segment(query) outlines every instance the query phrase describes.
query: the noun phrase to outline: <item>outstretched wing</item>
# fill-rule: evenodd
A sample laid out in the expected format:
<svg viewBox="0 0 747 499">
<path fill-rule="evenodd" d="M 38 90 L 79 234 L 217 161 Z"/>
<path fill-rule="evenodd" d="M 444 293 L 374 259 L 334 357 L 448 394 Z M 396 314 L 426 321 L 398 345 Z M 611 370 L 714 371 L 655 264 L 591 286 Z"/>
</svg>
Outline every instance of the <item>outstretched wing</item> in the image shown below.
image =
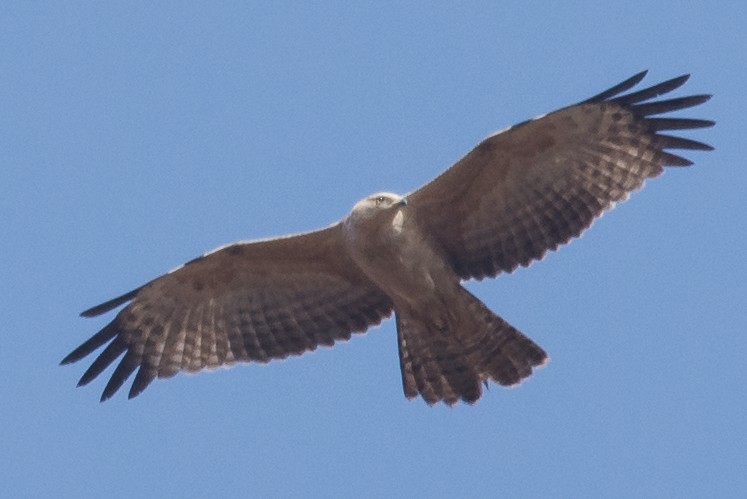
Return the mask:
<svg viewBox="0 0 747 499">
<path fill-rule="evenodd" d="M 620 95 L 640 82 L 647 72 L 642 72 L 604 92 L 580 103 L 531 120 L 490 136 L 440 176 L 408 196 L 408 203 L 441 246 L 456 272 L 463 278 L 481 278 L 525 266 L 578 235 L 606 210 L 643 185 L 645 179 L 658 175 L 664 166 L 689 166 L 691 161 L 667 151 L 671 149 L 711 150 L 711 146 L 688 139 L 659 133 L 664 130 L 684 130 L 712 126 L 715 122 L 707 120 L 654 116 L 699 105 L 709 99 L 709 94 L 655 101 L 650 101 L 681 86 L 690 76 L 685 75 L 636 92 Z"/>
<path fill-rule="evenodd" d="M 122 296 L 83 312 L 84 317 L 98 315 L 131 300 L 113 321 L 62 360 L 62 364 L 75 362 L 108 343 L 79 381 L 79 386 L 87 384 L 124 353 L 101 396 L 102 401 L 112 396 L 134 371 L 138 370 L 129 393 L 130 398 L 140 394 L 155 377 L 170 377 L 181 371 L 196 371 L 242 361 L 265 362 L 313 350 L 319 345 L 332 345 L 336 340 L 349 339 L 352 332 L 362 332 L 391 314 L 391 300 L 351 263 L 343 247 L 338 224 L 327 229 L 299 235 L 263 241 L 238 243 L 211 252 Z"/>
</svg>

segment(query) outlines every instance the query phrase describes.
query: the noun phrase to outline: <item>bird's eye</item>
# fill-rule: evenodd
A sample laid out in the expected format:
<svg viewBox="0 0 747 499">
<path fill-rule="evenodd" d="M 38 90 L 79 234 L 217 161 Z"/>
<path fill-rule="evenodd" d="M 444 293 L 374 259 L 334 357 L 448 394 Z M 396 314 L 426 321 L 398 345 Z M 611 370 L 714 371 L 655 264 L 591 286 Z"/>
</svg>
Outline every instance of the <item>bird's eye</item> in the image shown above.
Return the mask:
<svg viewBox="0 0 747 499">
<path fill-rule="evenodd" d="M 381 205 L 385 200 L 385 197 L 383 196 L 378 196 L 377 198 L 376 196 L 375 202 L 377 206 Z"/>
</svg>

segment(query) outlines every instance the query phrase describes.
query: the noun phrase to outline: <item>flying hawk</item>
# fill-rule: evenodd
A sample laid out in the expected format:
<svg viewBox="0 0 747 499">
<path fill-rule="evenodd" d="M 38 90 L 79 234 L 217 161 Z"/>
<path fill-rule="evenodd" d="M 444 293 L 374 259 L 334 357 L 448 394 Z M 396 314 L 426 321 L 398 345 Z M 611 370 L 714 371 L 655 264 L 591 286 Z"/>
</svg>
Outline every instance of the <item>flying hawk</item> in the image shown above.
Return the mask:
<svg viewBox="0 0 747 499">
<path fill-rule="evenodd" d="M 407 196 L 380 192 L 358 202 L 347 217 L 324 229 L 272 239 L 237 242 L 212 251 L 125 294 L 82 312 L 82 317 L 95 317 L 128 302 L 111 322 L 62 360 L 62 364 L 74 363 L 106 344 L 77 385 L 86 385 L 122 355 L 100 398 L 109 399 L 136 370 L 128 397 L 139 395 L 156 377 L 167 378 L 181 371 L 194 372 L 243 361 L 265 362 L 303 353 L 365 331 L 394 313 L 404 394 L 409 399 L 421 395 L 428 404 L 478 401 L 488 380 L 507 386 L 517 384 L 548 359 L 543 349 L 494 313 L 460 284 L 465 279 L 491 277 L 527 265 L 577 236 L 601 214 L 669 166 L 689 166 L 692 162 L 669 151 L 673 149 L 712 150 L 707 144 L 660 132 L 710 127 L 714 121 L 656 116 L 705 103 L 711 96 L 699 95 L 662 100 L 652 100 L 685 84 L 689 74 L 644 89 L 625 94 L 645 77 L 644 71 L 587 100 L 493 134 L 439 176 Z"/>
</svg>

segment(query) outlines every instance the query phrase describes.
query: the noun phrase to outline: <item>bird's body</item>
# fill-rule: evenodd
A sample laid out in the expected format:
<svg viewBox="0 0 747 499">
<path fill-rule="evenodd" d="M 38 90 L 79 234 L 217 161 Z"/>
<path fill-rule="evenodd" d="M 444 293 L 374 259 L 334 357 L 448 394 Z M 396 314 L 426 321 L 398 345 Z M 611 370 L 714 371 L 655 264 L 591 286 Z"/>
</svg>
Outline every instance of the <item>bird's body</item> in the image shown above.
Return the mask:
<svg viewBox="0 0 747 499">
<path fill-rule="evenodd" d="M 426 400 L 432 403 L 442 399 L 451 405 L 461 398 L 469 402 L 477 400 L 482 392 L 480 383 L 492 378 L 500 384 L 511 385 L 528 375 L 533 367 L 543 363 L 547 357 L 542 349 L 491 312 L 476 298 L 463 288 L 459 278 L 419 224 L 414 210 L 408 210 L 406 198 L 392 193 L 377 193 L 355 204 L 351 213 L 342 223 L 344 241 L 354 262 L 392 300 L 395 313 L 404 390 L 408 398 L 421 393 Z M 501 345 L 496 349 L 489 349 L 491 344 Z"/>
<path fill-rule="evenodd" d="M 84 316 L 96 316 L 128 302 L 113 321 L 62 360 L 71 363 L 106 345 L 78 383 L 85 386 L 122 355 L 101 397 L 107 399 L 137 370 L 129 395 L 136 396 L 156 378 L 244 361 L 264 362 L 309 351 L 364 331 L 395 312 L 403 388 L 408 399 L 419 394 L 429 403 L 476 402 L 489 379 L 506 386 L 520 382 L 548 358 L 541 348 L 494 313 L 461 285 L 465 279 L 489 277 L 525 266 L 578 235 L 598 216 L 668 166 L 688 166 L 691 161 L 671 153 L 670 149 L 712 149 L 701 142 L 660 133 L 664 130 L 683 130 L 713 126 L 708 120 L 653 116 L 699 105 L 710 98 L 705 95 L 650 101 L 684 84 L 687 75 L 645 89 L 622 95 L 645 76 L 643 72 L 590 99 L 493 134 L 437 178 L 406 196 L 382 192 L 359 201 L 345 219 L 322 230 L 273 239 L 240 242 L 214 250 L 128 293 L 83 312 Z"/>
<path fill-rule="evenodd" d="M 342 223 L 344 241 L 352 259 L 365 274 L 392 299 L 395 305 L 395 310 L 399 307 L 420 305 L 415 297 L 446 291 L 458 285 L 459 279 L 445 264 L 443 256 L 436 253 L 436 248 L 427 242 L 427 237 L 419 227 L 413 213 L 408 212 L 405 198 L 392 193 L 379 193 L 366 198 L 355 205 L 351 213 Z"/>
</svg>

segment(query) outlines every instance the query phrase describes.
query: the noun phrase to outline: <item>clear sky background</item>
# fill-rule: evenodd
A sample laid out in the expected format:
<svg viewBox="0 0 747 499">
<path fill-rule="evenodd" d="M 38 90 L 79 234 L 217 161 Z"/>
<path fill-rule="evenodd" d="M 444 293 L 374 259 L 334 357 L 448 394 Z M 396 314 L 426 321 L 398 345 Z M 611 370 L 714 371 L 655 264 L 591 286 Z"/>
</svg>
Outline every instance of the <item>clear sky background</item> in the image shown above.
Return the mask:
<svg viewBox="0 0 747 499">
<path fill-rule="evenodd" d="M 0 358 L 0 497 L 407 497 L 743 497 L 747 490 L 746 269 L 747 8 L 744 2 L 590 2 L 434 2 L 405 5 L 399 2 L 4 2 L 0 8 L 0 308 L 2 318 Z M 59 368 L 61 358 L 113 318 L 80 319 L 78 312 L 133 288 L 195 256 L 224 243 L 318 228 L 345 216 L 357 199 L 380 189 L 406 193 L 429 180 L 495 130 L 588 97 L 646 68 L 648 85 L 688 72 L 694 76 L 678 94 L 713 93 L 716 97 L 686 116 L 717 120 L 717 127 L 688 134 L 716 146 L 716 151 L 688 153 L 695 166 L 666 172 L 596 223 L 585 236 L 528 268 L 469 286 L 491 308 L 546 348 L 552 361 L 517 389 L 492 387 L 475 406 L 433 407 L 403 397 L 393 320 L 333 348 L 265 365 L 248 365 L 156 382 L 132 402 L 121 392 L 105 404 L 97 402 L 110 372 L 83 389 L 74 388 L 89 361 Z"/>
</svg>

